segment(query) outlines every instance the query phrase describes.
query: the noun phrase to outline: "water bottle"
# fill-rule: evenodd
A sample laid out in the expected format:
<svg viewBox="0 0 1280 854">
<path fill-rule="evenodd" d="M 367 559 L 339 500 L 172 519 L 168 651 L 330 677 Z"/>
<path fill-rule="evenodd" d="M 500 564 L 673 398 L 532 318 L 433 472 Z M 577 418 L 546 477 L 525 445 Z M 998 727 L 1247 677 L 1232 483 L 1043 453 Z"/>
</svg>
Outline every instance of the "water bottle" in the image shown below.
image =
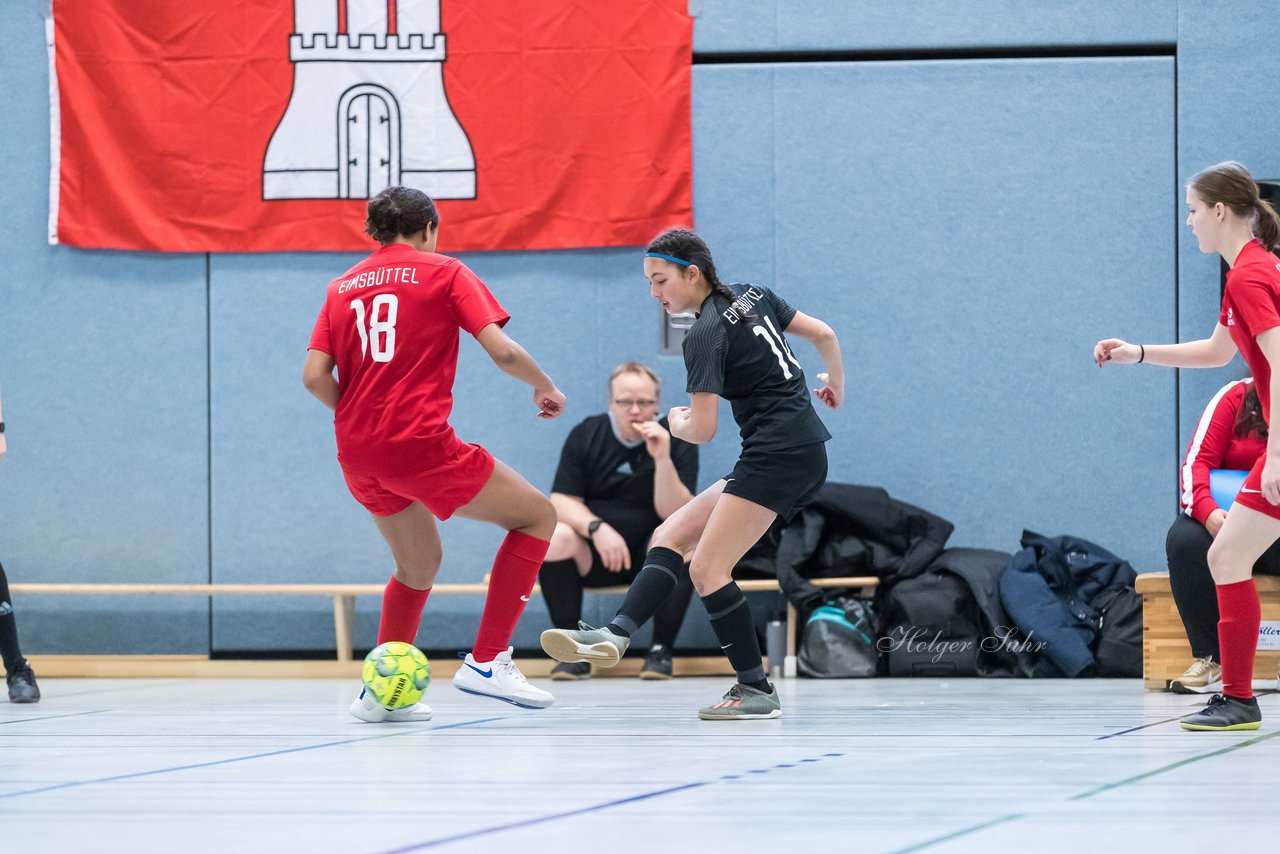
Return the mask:
<svg viewBox="0 0 1280 854">
<path fill-rule="evenodd" d="M 774 619 L 768 623 L 766 633 L 766 643 L 768 670 L 771 678 L 780 678 L 783 673 L 783 669 L 786 652 L 786 635 L 784 623 L 780 620 Z"/>
</svg>

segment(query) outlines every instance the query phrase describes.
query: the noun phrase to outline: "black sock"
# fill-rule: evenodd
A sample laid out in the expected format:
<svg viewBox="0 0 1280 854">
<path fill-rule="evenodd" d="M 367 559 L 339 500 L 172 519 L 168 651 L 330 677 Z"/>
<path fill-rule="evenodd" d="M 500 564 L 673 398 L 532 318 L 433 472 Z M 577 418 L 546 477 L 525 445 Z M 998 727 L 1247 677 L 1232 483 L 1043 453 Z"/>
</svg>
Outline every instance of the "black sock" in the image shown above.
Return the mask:
<svg viewBox="0 0 1280 854">
<path fill-rule="evenodd" d="M 736 673 L 739 682 L 769 693 L 771 689 L 766 678 L 752 614 L 744 594 L 732 579 L 728 584 L 701 599 L 720 644 Z"/>
<path fill-rule="evenodd" d="M 617 615 L 606 628 L 615 634 L 628 638 L 650 619 L 666 600 L 676 585 L 683 562 L 683 557 L 672 549 L 658 547 L 650 550 L 646 556 L 645 563 L 633 582 Z"/>
<path fill-rule="evenodd" d="M 548 610 L 552 625 L 559 629 L 576 629 L 581 618 L 583 595 L 583 582 L 575 561 L 571 559 L 546 562 L 539 568 L 538 578 L 543 598 Z"/>
<path fill-rule="evenodd" d="M 692 597 L 693 587 L 687 563 L 678 568 L 678 580 L 676 586 L 659 608 L 653 618 L 653 640 L 655 644 L 670 648 L 674 647 Z"/>
<path fill-rule="evenodd" d="M 20 650 L 17 636 L 16 623 L 11 602 L 7 578 L 0 564 L 0 653 L 7 673 L 11 673 L 26 664 Z"/>
</svg>

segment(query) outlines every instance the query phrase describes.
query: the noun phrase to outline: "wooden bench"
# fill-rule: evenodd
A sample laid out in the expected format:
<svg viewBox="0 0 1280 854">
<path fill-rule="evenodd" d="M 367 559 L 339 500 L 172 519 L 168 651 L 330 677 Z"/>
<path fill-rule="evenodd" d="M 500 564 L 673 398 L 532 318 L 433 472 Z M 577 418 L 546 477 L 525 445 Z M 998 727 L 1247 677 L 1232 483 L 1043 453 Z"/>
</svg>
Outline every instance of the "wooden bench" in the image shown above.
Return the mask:
<svg viewBox="0 0 1280 854">
<path fill-rule="evenodd" d="M 67 583 L 19 582 L 10 585 L 12 591 L 20 594 L 89 595 L 191 595 L 199 596 L 252 595 L 322 596 L 332 598 L 337 661 L 351 662 L 354 657 L 352 630 L 355 614 L 355 596 L 381 596 L 386 584 L 279 584 L 257 583 L 236 584 L 154 583 Z M 855 588 L 867 596 L 880 583 L 876 577 L 845 577 L 810 580 L 814 585 L 823 588 Z M 786 611 L 787 646 L 784 673 L 789 676 L 796 676 L 796 656 L 795 643 L 798 615 L 793 605 L 788 601 Z M 432 596 L 471 594 L 484 595 L 488 589 L 488 575 L 479 583 L 437 583 L 432 589 Z M 781 591 L 777 579 L 745 579 L 737 582 L 744 591 Z M 593 593 L 626 593 L 627 586 L 589 588 Z M 536 585 L 533 592 L 541 592 Z"/>
<path fill-rule="evenodd" d="M 1135 587 L 1143 601 L 1143 634 L 1142 649 L 1144 686 L 1149 690 L 1165 690 L 1169 682 L 1181 675 L 1192 661 L 1192 653 L 1171 592 L 1168 573 L 1147 573 L 1138 576 Z M 1263 622 L 1280 620 L 1280 576 L 1254 575 L 1260 597 Z M 1259 649 L 1256 657 L 1253 676 L 1254 680 L 1275 680 L 1280 662 L 1280 650 Z"/>
<path fill-rule="evenodd" d="M 10 584 L 12 592 L 27 594 L 90 595 L 112 594 L 117 595 L 184 595 L 207 596 L 234 595 L 273 595 L 322 596 L 332 598 L 337 661 L 353 661 L 352 627 L 355 615 L 355 597 L 362 595 L 382 595 L 386 584 L 278 584 L 256 583 L 239 584 L 149 583 L 49 583 L 32 582 Z M 484 584 L 440 584 L 433 586 L 432 595 L 484 594 L 488 589 Z"/>
</svg>

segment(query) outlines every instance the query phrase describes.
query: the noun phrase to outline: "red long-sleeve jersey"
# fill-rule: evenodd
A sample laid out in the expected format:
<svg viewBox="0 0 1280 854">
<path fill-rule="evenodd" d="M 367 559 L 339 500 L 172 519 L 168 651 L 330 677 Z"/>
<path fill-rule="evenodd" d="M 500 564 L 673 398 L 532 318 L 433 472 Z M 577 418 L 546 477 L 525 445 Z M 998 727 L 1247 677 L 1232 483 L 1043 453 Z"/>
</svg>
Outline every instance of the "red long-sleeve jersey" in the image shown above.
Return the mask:
<svg viewBox="0 0 1280 854">
<path fill-rule="evenodd" d="M 1217 392 L 1204 411 L 1197 425 L 1180 469 L 1180 504 L 1182 511 L 1203 524 L 1209 515 L 1219 507 L 1210 493 L 1210 471 L 1216 469 L 1250 470 L 1266 449 L 1266 441 L 1253 434 L 1243 437 L 1235 436 L 1235 423 L 1244 398 L 1253 382 L 1251 378 L 1228 383 Z"/>
</svg>

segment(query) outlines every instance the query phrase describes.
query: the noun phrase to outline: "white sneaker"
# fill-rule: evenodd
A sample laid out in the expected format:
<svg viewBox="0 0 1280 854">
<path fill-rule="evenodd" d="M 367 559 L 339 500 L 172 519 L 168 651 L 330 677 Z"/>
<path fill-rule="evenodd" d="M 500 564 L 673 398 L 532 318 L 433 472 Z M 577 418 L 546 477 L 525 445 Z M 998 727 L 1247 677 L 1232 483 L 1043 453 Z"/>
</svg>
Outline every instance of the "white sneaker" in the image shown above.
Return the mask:
<svg viewBox="0 0 1280 854">
<path fill-rule="evenodd" d="M 362 688 L 361 694 L 352 704 L 349 710 L 352 715 L 361 720 L 369 723 L 390 722 L 417 722 L 431 720 L 433 712 L 430 707 L 420 702 L 405 708 L 393 710 L 387 709 L 375 701 L 368 691 Z"/>
<path fill-rule="evenodd" d="M 543 708 L 551 706 L 555 700 L 552 694 L 530 684 L 512 660 L 513 648 L 509 648 L 490 662 L 478 663 L 470 652 L 463 657 L 463 664 L 458 670 L 453 681 L 454 687 L 463 692 L 490 697 L 528 708 Z"/>
<path fill-rule="evenodd" d="M 540 639 L 543 650 L 551 657 L 561 662 L 568 663 L 590 661 L 602 667 L 612 667 L 618 663 L 629 647 L 630 639 L 613 633 L 606 628 L 595 629 L 580 620 L 578 630 L 549 629 L 542 633 Z"/>
</svg>

